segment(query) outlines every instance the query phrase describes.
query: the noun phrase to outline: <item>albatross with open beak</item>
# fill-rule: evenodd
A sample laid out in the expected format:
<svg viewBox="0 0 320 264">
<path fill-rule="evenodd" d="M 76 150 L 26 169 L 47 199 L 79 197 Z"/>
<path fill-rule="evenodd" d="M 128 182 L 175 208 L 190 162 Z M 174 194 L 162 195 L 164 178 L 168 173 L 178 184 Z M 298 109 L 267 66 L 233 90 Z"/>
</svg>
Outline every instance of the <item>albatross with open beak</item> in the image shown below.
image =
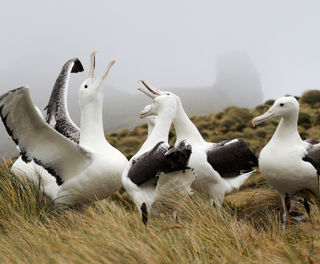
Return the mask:
<svg viewBox="0 0 320 264">
<path fill-rule="evenodd" d="M 223 202 L 225 195 L 239 189 L 239 188 L 254 171 L 252 167 L 257 165 L 257 158 L 247 143 L 240 139 L 229 140 L 218 143 L 210 143 L 205 141 L 196 127 L 188 117 L 183 108 L 182 103 L 179 97 L 171 92 L 161 90 L 153 87 L 144 80 L 141 80 L 142 83 L 151 93 L 143 92 L 155 101 L 160 97 L 163 104 L 171 102 L 175 107 L 173 122 L 177 137 L 176 142 L 180 142 L 186 139 L 191 145 L 193 150 L 190 159 L 189 166 L 195 169 L 197 176 L 191 187 L 201 192 L 205 192 L 210 197 L 210 202 L 219 205 Z M 153 104 L 150 113 L 156 112 L 157 104 Z"/>
<path fill-rule="evenodd" d="M 169 130 L 176 111 L 176 100 L 168 100 L 163 96 L 156 96 L 143 90 L 142 91 L 154 99 L 152 105 L 145 107 L 140 114 L 140 118 L 144 118 L 151 115 L 157 115 L 157 120 L 151 133 L 137 153 L 132 157 L 123 173 L 122 178 L 123 185 L 128 193 L 134 201 L 141 215 L 143 223 L 147 224 L 147 214 L 158 214 L 152 206 L 155 201 L 164 197 L 168 194 L 177 193 L 191 193 L 190 186 L 195 177 L 194 171 L 188 167 L 189 158 L 192 151 L 191 145 L 186 141 L 179 142 L 174 147 L 170 147 L 168 143 Z"/>
<path fill-rule="evenodd" d="M 81 122 L 80 145 L 59 133 L 47 124 L 38 114 L 32 103 L 28 88 L 23 87 L 12 90 L 7 93 L 0 96 L 0 115 L 8 133 L 19 147 L 21 154 L 26 161 L 34 160 L 38 164 L 47 169 L 49 173 L 56 177 L 57 184 L 60 186 L 55 199 L 56 204 L 75 205 L 89 205 L 92 201 L 103 199 L 111 195 L 121 187 L 121 178 L 122 172 L 127 163 L 127 159 L 116 149 L 107 142 L 104 136 L 102 117 L 102 107 L 103 97 L 102 84 L 110 69 L 115 62 L 113 61 L 109 64 L 106 71 L 101 77 L 94 78 L 94 61 L 95 51 L 91 55 L 91 66 L 88 78 L 82 83 L 79 91 L 81 115 Z"/>
</svg>

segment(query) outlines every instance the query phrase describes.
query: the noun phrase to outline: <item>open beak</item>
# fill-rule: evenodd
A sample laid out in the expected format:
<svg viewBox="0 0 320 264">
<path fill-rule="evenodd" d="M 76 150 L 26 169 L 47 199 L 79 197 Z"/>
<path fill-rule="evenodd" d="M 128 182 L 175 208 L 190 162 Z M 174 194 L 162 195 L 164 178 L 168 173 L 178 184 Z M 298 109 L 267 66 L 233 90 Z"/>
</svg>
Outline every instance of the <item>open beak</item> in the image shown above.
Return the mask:
<svg viewBox="0 0 320 264">
<path fill-rule="evenodd" d="M 139 80 L 139 82 L 140 82 L 147 88 L 149 92 L 148 92 L 144 90 L 142 89 L 144 88 L 139 87 L 138 90 L 142 92 L 148 96 L 152 99 L 153 99 L 160 95 L 161 91 L 158 89 L 153 87 L 144 80 Z"/>
<path fill-rule="evenodd" d="M 111 62 L 109 63 L 105 72 L 101 77 L 102 80 L 104 80 L 107 76 L 110 70 L 115 63 L 115 60 L 111 60 L 113 61 L 109 61 Z"/>
<path fill-rule="evenodd" d="M 90 58 L 90 67 L 88 75 L 88 78 L 92 78 L 94 77 L 95 61 L 95 54 L 99 51 L 93 51 L 92 53 L 91 51 Z"/>
<path fill-rule="evenodd" d="M 270 108 L 267 112 L 259 116 L 255 117 L 252 121 L 252 126 L 254 127 L 259 124 L 273 117 L 274 116 L 274 112 L 272 108 Z"/>
<path fill-rule="evenodd" d="M 149 105 L 145 107 L 140 113 L 140 119 L 142 119 L 148 116 L 153 115 L 155 114 L 153 113 L 151 105 Z"/>
</svg>

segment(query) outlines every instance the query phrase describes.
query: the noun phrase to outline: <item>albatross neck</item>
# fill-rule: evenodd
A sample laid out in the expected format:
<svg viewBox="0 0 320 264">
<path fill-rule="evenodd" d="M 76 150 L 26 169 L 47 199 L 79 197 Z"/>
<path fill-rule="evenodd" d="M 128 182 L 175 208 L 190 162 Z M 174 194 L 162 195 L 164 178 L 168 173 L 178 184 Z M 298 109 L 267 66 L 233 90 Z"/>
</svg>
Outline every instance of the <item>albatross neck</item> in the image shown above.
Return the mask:
<svg viewBox="0 0 320 264">
<path fill-rule="evenodd" d="M 299 134 L 297 125 L 298 119 L 298 113 L 294 113 L 294 114 L 284 117 L 282 117 L 276 130 L 271 140 L 272 141 L 279 141 L 293 144 L 298 142 L 302 142 L 302 140 Z"/>
<path fill-rule="evenodd" d="M 80 130 L 81 128 L 80 137 L 80 146 L 86 147 L 95 151 L 103 150 L 107 147 L 112 147 L 108 142 L 105 137 L 103 126 L 102 109 L 103 100 L 99 98 L 99 101 L 91 102 L 84 106 L 80 106 L 81 110 L 81 117 Z"/>
<path fill-rule="evenodd" d="M 162 141 L 168 144 L 168 140 L 170 128 L 174 117 L 172 113 L 168 114 L 168 112 L 160 112 L 159 111 L 157 120 L 153 129 L 151 133 L 146 140 L 139 151 L 140 152 L 144 152 L 150 150 L 150 148 L 154 147 L 158 142 Z"/>
<path fill-rule="evenodd" d="M 183 107 L 181 101 L 179 100 L 176 116 L 173 121 L 173 122 L 176 132 L 177 137 L 176 142 L 179 142 L 183 140 L 187 140 L 191 144 L 200 144 L 205 143 L 205 142 L 197 128 L 190 119 L 185 112 Z"/>
</svg>

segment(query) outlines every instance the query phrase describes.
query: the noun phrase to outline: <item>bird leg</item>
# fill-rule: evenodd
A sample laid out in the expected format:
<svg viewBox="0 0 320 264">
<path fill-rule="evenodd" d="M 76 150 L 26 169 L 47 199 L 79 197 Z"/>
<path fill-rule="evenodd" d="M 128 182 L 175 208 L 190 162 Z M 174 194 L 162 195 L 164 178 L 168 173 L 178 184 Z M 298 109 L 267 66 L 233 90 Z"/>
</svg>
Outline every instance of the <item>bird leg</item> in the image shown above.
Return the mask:
<svg viewBox="0 0 320 264">
<path fill-rule="evenodd" d="M 288 193 L 284 194 L 286 195 L 280 195 L 282 202 L 284 211 L 283 218 L 283 229 L 285 230 L 287 225 L 288 217 L 289 214 L 289 219 L 290 221 L 289 209 L 290 211 L 291 203 L 290 198 Z"/>
<path fill-rule="evenodd" d="M 303 204 L 305 209 L 307 213 L 311 223 L 312 223 L 310 212 L 310 208 L 309 199 L 308 197 L 304 197 L 304 201 Z"/>
<path fill-rule="evenodd" d="M 142 203 L 141 208 L 140 206 L 141 211 L 141 215 L 143 224 L 146 226 L 147 226 L 148 218 L 148 216 L 147 207 L 145 203 Z"/>
</svg>

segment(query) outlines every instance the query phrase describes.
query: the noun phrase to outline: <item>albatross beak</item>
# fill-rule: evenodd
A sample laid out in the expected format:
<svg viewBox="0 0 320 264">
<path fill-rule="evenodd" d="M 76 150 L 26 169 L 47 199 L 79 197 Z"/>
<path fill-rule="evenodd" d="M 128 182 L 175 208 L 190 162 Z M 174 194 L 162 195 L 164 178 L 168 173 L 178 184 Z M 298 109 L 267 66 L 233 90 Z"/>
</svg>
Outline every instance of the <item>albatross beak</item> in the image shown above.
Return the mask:
<svg viewBox="0 0 320 264">
<path fill-rule="evenodd" d="M 101 77 L 102 80 L 104 80 L 108 74 L 110 70 L 115 63 L 115 60 L 111 60 L 113 61 L 109 61 L 111 62 L 109 63 L 105 72 Z"/>
<path fill-rule="evenodd" d="M 151 93 L 155 94 L 160 95 L 161 91 L 158 89 L 152 86 L 147 82 L 143 79 L 139 80 L 139 82 L 143 82 L 142 83 Z"/>
<path fill-rule="evenodd" d="M 140 91 L 152 99 L 156 98 L 156 95 L 149 93 L 146 91 L 142 89 L 144 88 L 139 87 L 136 89 Z"/>
<path fill-rule="evenodd" d="M 153 99 L 160 95 L 161 91 L 158 89 L 153 87 L 148 83 L 144 80 L 143 79 L 138 81 L 139 82 L 140 82 L 148 89 L 150 93 L 149 93 L 145 91 L 141 88 L 140 87 L 137 89 L 144 93 L 148 96 Z"/>
<path fill-rule="evenodd" d="M 95 61 L 95 54 L 99 51 L 93 51 L 92 53 L 91 51 L 90 58 L 90 67 L 88 75 L 88 78 L 92 78 L 94 77 Z"/>
<path fill-rule="evenodd" d="M 146 117 L 154 114 L 152 111 L 152 106 L 150 105 L 146 106 L 140 113 L 140 119 L 142 119 Z"/>
<path fill-rule="evenodd" d="M 259 116 L 255 117 L 252 121 L 252 126 L 254 127 L 259 124 L 273 117 L 274 116 L 274 112 L 272 108 L 270 108 L 267 112 Z"/>
</svg>

